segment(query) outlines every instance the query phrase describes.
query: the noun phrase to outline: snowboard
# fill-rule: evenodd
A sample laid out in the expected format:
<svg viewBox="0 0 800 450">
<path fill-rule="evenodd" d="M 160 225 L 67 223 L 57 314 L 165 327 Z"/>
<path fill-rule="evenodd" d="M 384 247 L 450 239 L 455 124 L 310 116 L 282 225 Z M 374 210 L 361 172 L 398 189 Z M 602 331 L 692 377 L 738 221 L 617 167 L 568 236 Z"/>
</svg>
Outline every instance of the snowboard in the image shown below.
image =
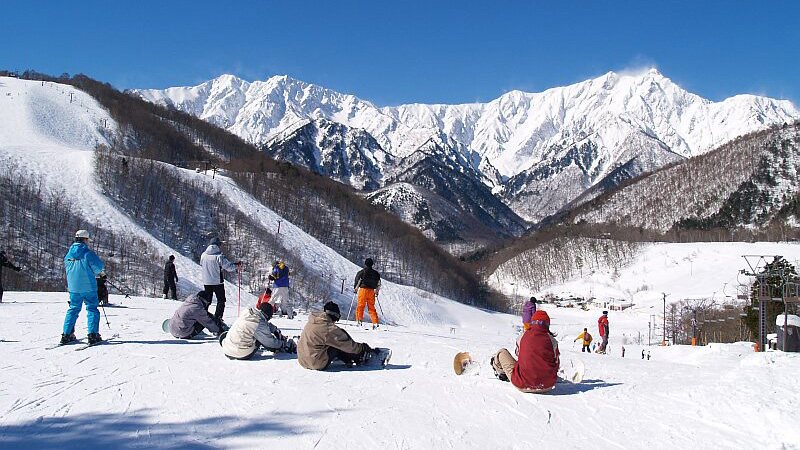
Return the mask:
<svg viewBox="0 0 800 450">
<path fill-rule="evenodd" d="M 460 352 L 455 355 L 453 363 L 453 367 L 456 375 L 462 375 L 467 369 L 470 365 L 475 363 L 471 356 L 469 352 Z"/>
<path fill-rule="evenodd" d="M 579 383 L 584 379 L 585 371 L 585 366 L 580 360 L 574 359 L 569 359 L 561 358 L 559 370 L 557 374 L 560 380 L 575 383 Z"/>
<path fill-rule="evenodd" d="M 392 355 L 391 349 L 377 347 L 372 350 L 374 350 L 373 355 L 368 358 L 364 363 L 363 366 L 370 367 L 385 367 L 388 363 Z"/>
<path fill-rule="evenodd" d="M 223 332 L 219 334 L 218 339 L 219 345 L 222 346 L 222 343 L 226 336 L 228 332 L 229 331 L 223 331 Z"/>
<path fill-rule="evenodd" d="M 162 331 L 166 333 L 167 333 L 171 332 L 169 330 L 170 319 L 167 319 L 163 321 L 162 326 Z"/>
</svg>

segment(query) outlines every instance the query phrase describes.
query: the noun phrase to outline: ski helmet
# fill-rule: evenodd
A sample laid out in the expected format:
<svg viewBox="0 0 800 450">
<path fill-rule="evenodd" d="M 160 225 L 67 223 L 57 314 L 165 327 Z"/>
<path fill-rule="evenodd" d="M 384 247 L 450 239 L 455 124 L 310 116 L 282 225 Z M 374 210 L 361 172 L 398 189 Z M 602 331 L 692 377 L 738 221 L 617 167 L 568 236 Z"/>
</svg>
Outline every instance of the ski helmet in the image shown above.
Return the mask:
<svg viewBox="0 0 800 450">
<path fill-rule="evenodd" d="M 89 232 L 86 230 L 85 230 L 81 229 L 83 230 L 78 230 L 75 235 L 75 238 L 87 239 L 88 240 L 90 239 Z"/>
</svg>

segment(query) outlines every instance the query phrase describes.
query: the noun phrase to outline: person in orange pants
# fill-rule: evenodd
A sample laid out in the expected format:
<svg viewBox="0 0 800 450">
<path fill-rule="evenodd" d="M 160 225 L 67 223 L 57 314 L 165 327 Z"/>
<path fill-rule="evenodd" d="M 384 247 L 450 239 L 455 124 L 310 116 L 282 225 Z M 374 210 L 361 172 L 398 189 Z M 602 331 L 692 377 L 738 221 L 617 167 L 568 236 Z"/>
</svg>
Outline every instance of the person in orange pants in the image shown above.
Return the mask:
<svg viewBox="0 0 800 450">
<path fill-rule="evenodd" d="M 364 263 L 365 267 L 356 274 L 354 285 L 354 289 L 358 294 L 358 300 L 356 312 L 356 319 L 359 324 L 363 321 L 364 313 L 364 307 L 367 306 L 373 326 L 373 329 L 379 326 L 379 321 L 377 312 L 375 308 L 375 303 L 381 280 L 380 273 L 373 269 L 374 262 L 371 258 L 367 258 Z"/>
</svg>

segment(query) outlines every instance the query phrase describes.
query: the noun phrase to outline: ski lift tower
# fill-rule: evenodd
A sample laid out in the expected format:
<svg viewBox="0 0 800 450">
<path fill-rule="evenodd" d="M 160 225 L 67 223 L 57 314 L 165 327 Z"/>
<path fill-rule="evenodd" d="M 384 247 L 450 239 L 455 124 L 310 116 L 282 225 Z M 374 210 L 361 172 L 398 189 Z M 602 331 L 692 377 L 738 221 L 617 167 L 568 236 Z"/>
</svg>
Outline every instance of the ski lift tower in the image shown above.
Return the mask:
<svg viewBox="0 0 800 450">
<path fill-rule="evenodd" d="M 784 289 L 784 298 L 786 293 L 786 275 L 781 271 L 774 271 L 766 272 L 766 258 L 773 257 L 773 262 L 778 260 L 782 256 L 758 255 L 742 255 L 750 269 L 749 273 L 745 268 L 740 272 L 746 276 L 755 277 L 758 284 L 758 291 L 754 299 L 759 301 L 757 309 L 759 314 L 758 323 L 759 336 L 758 337 L 758 350 L 763 353 L 766 349 L 767 319 L 767 305 L 769 301 L 781 301 L 785 299 L 781 298 L 774 298 L 770 295 L 770 291 L 768 285 L 768 281 L 771 276 L 780 276 L 783 281 Z"/>
</svg>

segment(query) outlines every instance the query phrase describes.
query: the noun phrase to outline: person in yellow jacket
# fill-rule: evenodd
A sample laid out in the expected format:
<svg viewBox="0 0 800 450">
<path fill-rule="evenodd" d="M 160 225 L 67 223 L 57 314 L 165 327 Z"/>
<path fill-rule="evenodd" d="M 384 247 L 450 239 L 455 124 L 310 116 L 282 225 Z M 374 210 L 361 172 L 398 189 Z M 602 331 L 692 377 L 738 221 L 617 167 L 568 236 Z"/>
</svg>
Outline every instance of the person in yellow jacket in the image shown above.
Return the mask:
<svg viewBox="0 0 800 450">
<path fill-rule="evenodd" d="M 590 348 L 589 348 L 591 344 L 592 340 L 592 335 L 588 332 L 587 328 L 584 328 L 584 331 L 574 340 L 577 341 L 582 339 L 583 348 L 582 346 L 582 352 L 587 352 L 591 353 Z"/>
</svg>

